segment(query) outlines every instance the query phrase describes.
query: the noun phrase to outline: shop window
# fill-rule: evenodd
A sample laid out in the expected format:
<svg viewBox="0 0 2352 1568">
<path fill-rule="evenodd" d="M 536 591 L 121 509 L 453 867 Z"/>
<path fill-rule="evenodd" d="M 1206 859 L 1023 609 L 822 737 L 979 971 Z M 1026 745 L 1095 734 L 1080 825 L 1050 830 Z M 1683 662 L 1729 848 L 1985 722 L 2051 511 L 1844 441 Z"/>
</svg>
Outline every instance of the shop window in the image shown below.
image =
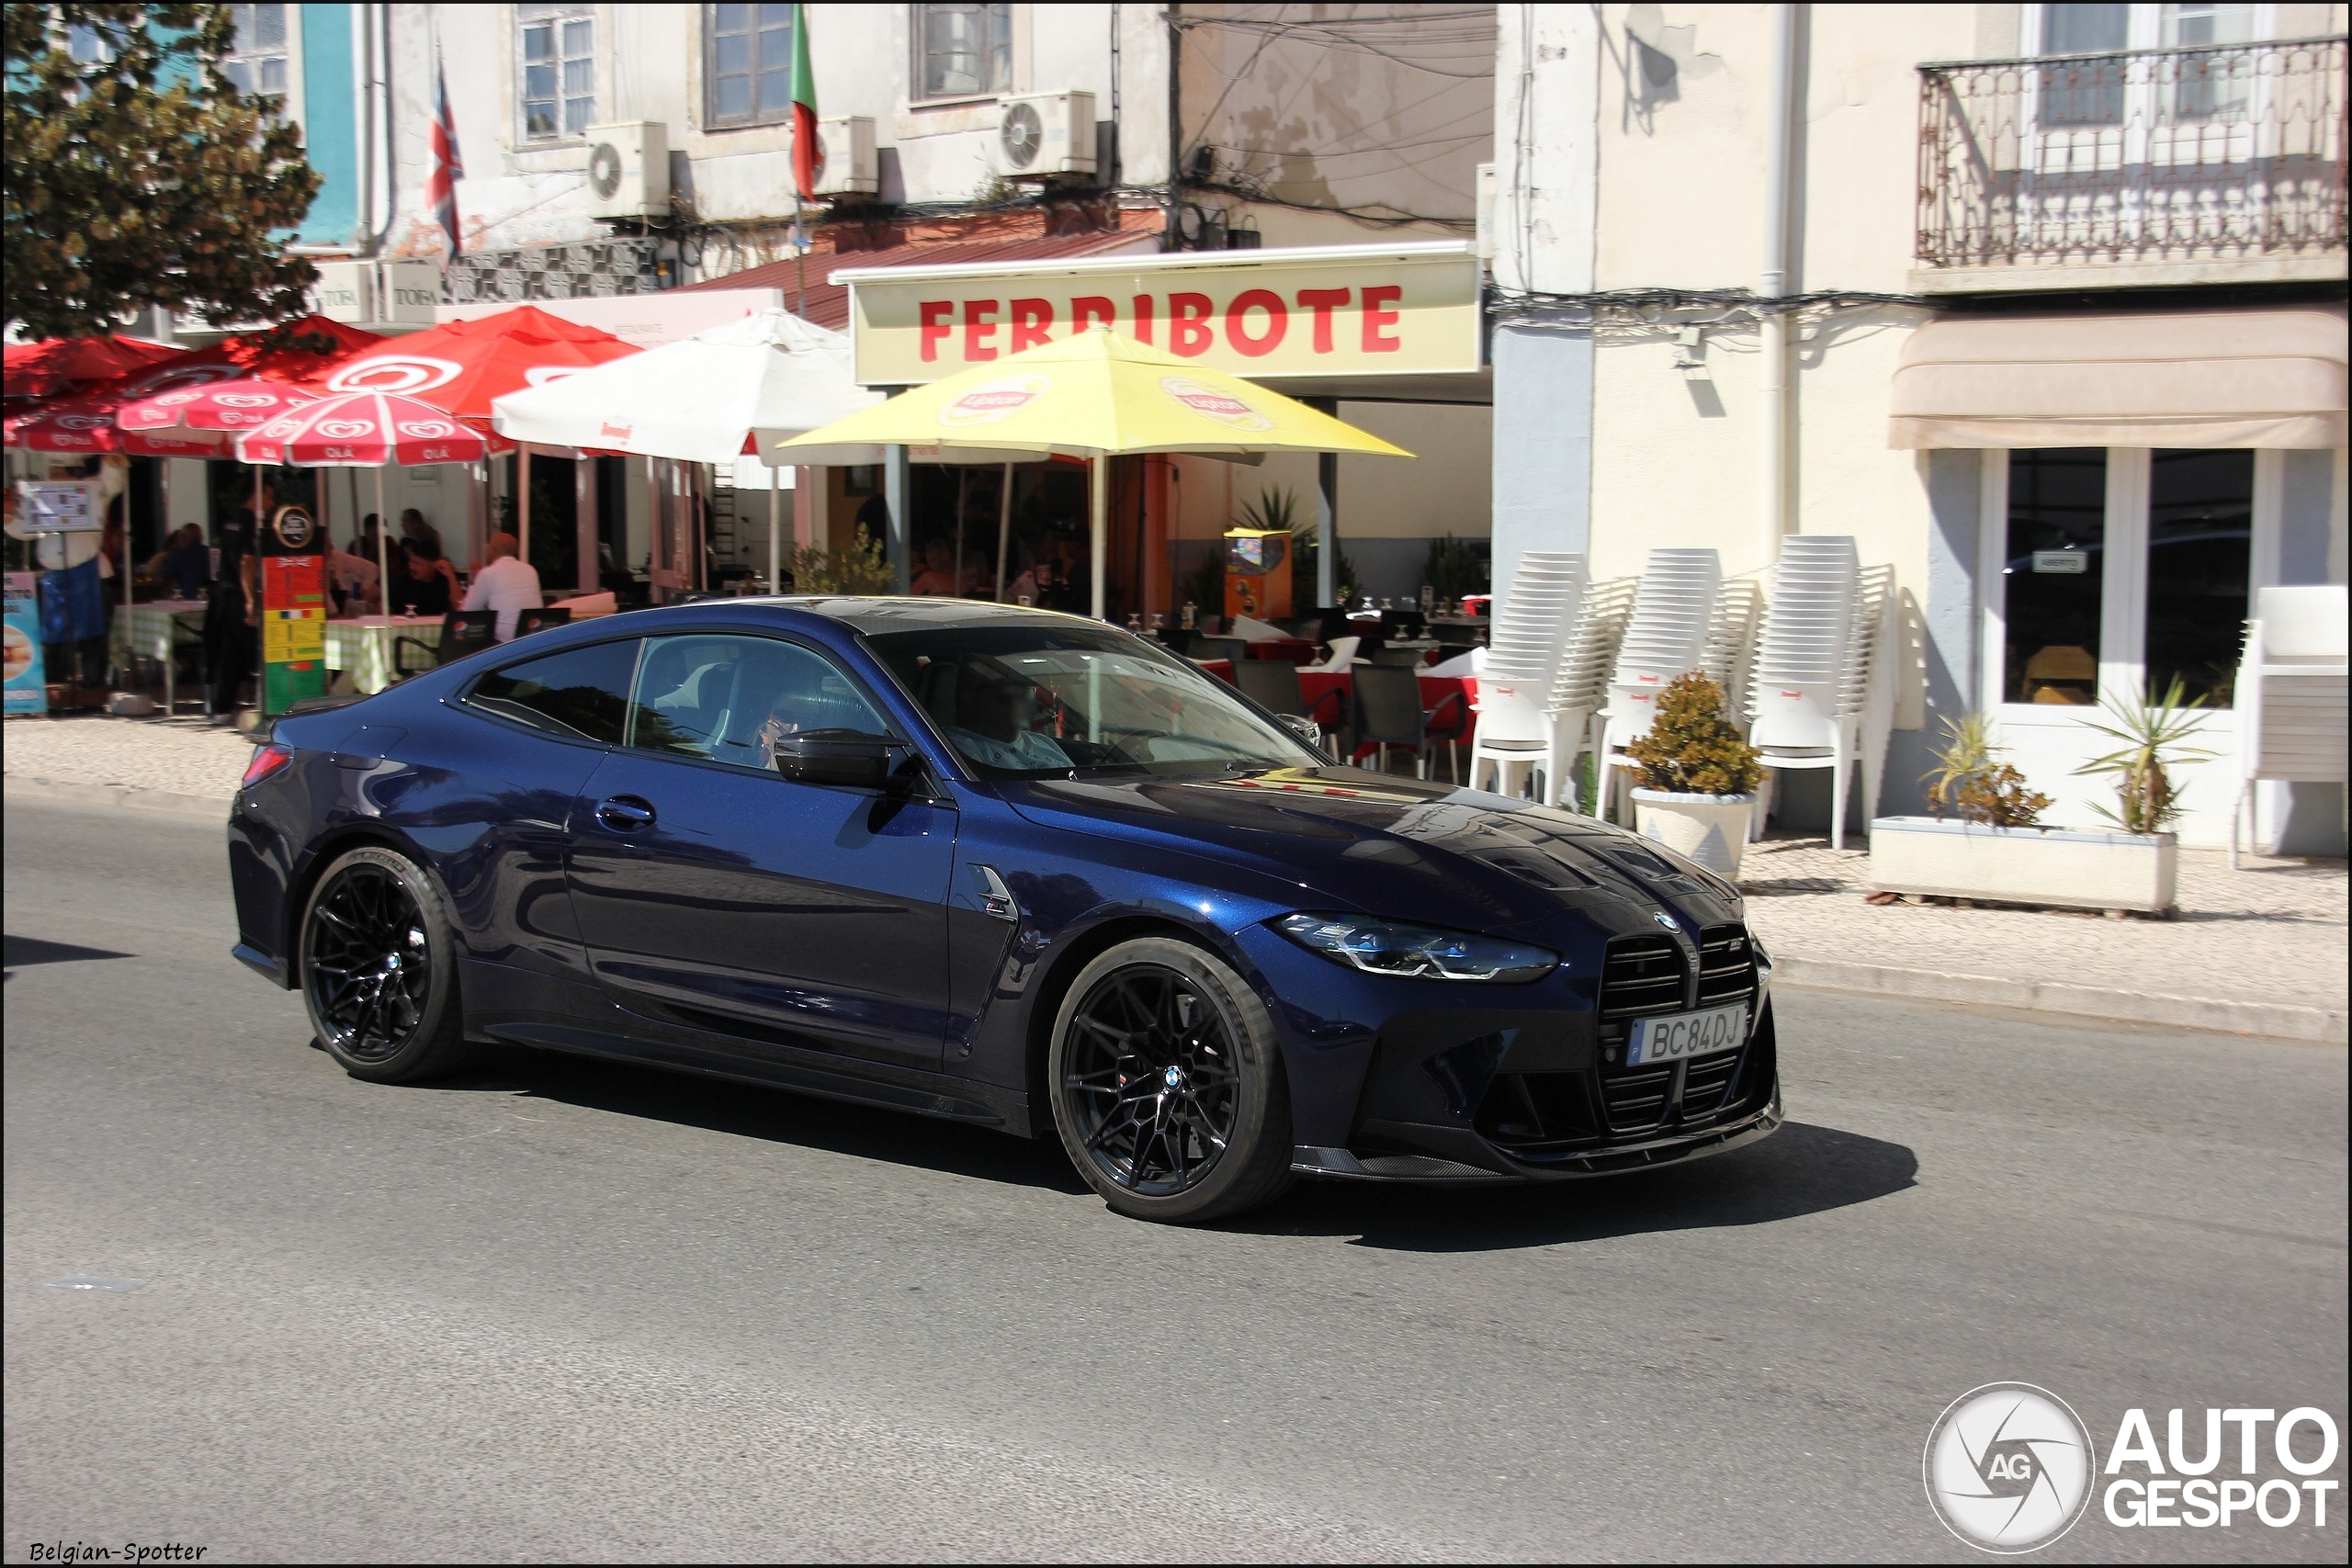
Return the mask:
<svg viewBox="0 0 2352 1568">
<path fill-rule="evenodd" d="M 234 30 L 233 49 L 221 59 L 220 71 L 243 93 L 285 97 L 291 86 L 288 6 L 280 4 L 231 5 L 230 8 Z"/>
<path fill-rule="evenodd" d="M 787 122 L 791 115 L 792 6 L 776 4 L 709 5 L 705 7 L 706 122 L 716 129 Z"/>
<path fill-rule="evenodd" d="M 548 141 L 581 137 L 594 118 L 596 86 L 594 17 L 579 6 L 539 4 L 518 6 L 523 134 L 526 141 Z"/>
<path fill-rule="evenodd" d="M 2254 452 L 2158 450 L 2151 456 L 2143 667 L 2149 685 L 2160 694 L 2176 676 L 2183 682 L 2188 696 L 2218 707 L 2229 705 L 2249 601 L 2255 467 Z"/>
<path fill-rule="evenodd" d="M 2020 450 L 2009 455 L 2007 537 L 2002 570 L 2007 615 L 2002 699 L 2010 703 L 2086 705 L 2097 702 L 2106 547 L 2105 521 L 2108 461 L 2105 450 L 2086 449 Z"/>
<path fill-rule="evenodd" d="M 1008 4 L 950 3 L 917 5 L 916 96 L 922 98 L 975 96 L 1006 92 L 1012 85 L 1012 6 Z"/>
</svg>

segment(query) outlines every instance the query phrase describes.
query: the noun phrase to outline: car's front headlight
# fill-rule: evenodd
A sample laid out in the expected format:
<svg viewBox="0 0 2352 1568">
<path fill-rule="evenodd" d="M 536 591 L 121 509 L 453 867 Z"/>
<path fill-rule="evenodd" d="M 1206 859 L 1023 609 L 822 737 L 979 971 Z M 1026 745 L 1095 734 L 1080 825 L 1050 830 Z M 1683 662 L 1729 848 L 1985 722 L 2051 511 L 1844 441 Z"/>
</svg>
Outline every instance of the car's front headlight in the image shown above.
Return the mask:
<svg viewBox="0 0 2352 1568">
<path fill-rule="evenodd" d="M 1368 917 L 1301 913 L 1283 917 L 1272 922 L 1273 928 L 1302 946 L 1356 970 L 1382 976 L 1498 983 L 1524 983 L 1539 979 L 1559 964 L 1558 955 L 1544 949 L 1479 934 L 1432 929 Z"/>
</svg>

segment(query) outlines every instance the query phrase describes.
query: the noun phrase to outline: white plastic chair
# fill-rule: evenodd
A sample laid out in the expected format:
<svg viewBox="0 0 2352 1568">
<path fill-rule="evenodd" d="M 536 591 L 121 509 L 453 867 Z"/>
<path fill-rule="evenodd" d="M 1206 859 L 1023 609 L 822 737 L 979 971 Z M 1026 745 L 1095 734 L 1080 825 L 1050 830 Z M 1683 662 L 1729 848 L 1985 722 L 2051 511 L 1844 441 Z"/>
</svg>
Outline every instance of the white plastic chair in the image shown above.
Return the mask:
<svg viewBox="0 0 2352 1568">
<path fill-rule="evenodd" d="M 2347 761 L 2347 590 L 2342 585 L 2260 588 L 2234 692 L 2239 730 L 2240 785 L 2233 808 L 2230 865 L 2238 867 L 2242 826 L 2258 781 L 2333 782 L 2352 786 Z"/>
<path fill-rule="evenodd" d="M 1524 783 L 1532 790 L 1533 775 L 1540 771 L 1548 782 L 1559 776 L 1562 766 L 1555 727 L 1546 703 L 1547 688 L 1514 681 L 1498 681 L 1489 678 L 1481 681 L 1468 787 L 1477 790 L 1491 773 L 1493 793 L 1512 795 L 1518 786 L 1513 775 L 1521 767 L 1529 770 Z"/>
<path fill-rule="evenodd" d="M 1893 687 L 1883 653 L 1894 646 L 1894 583 L 1891 567 L 1860 568 L 1855 541 L 1848 536 L 1798 536 L 1784 541 L 1755 662 L 1749 701 L 1754 721 L 1749 738 L 1766 772 L 1753 819 L 1758 831 L 1769 813 L 1774 776 L 1782 771 L 1833 769 L 1831 844 L 1842 850 L 1850 771 L 1859 762 L 1863 775 L 1865 818 L 1876 809 L 1892 711 Z"/>
</svg>

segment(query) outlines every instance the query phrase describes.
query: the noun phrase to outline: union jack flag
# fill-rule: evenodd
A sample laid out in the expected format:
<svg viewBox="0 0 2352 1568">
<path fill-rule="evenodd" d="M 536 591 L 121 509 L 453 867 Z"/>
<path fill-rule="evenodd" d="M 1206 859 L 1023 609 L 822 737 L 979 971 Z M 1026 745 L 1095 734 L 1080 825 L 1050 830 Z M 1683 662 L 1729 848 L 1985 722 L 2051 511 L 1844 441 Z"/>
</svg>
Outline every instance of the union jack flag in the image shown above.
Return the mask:
<svg viewBox="0 0 2352 1568">
<path fill-rule="evenodd" d="M 453 109 L 447 91 L 445 72 L 436 58 L 435 116 L 430 135 L 432 164 L 426 190 L 427 205 L 447 239 L 451 261 L 462 256 L 461 227 L 454 184 L 464 173 L 458 147 Z"/>
</svg>

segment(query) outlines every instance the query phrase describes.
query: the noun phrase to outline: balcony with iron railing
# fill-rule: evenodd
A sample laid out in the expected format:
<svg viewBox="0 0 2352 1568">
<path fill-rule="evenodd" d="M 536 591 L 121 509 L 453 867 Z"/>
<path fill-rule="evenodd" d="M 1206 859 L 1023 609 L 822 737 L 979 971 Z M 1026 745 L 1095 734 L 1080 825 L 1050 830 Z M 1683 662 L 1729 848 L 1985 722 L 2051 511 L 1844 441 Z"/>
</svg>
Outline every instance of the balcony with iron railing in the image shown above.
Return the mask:
<svg viewBox="0 0 2352 1568">
<path fill-rule="evenodd" d="M 1916 287 L 1929 289 L 2344 278 L 2346 238 L 2346 41 L 2331 38 L 1922 65 Z"/>
</svg>

